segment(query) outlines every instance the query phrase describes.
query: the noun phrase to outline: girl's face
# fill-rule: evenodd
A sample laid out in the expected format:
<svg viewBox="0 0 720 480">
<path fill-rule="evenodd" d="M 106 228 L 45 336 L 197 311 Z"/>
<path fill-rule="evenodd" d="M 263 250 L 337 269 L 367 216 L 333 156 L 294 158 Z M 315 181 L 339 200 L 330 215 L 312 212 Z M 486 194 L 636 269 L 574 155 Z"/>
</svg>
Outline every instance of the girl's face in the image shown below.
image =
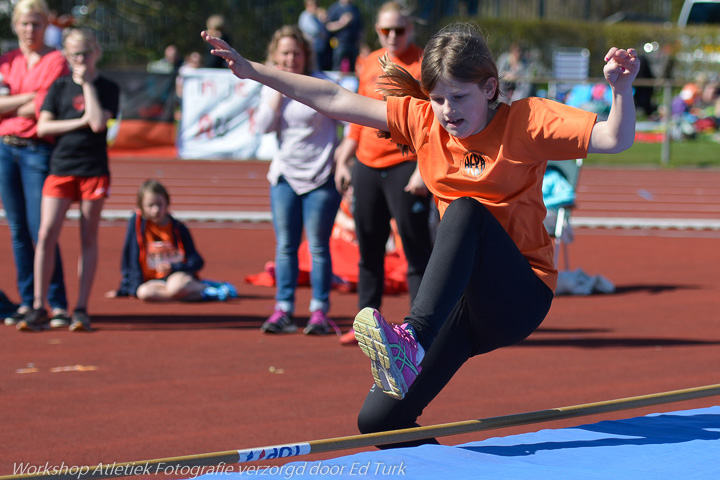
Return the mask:
<svg viewBox="0 0 720 480">
<path fill-rule="evenodd" d="M 81 38 L 76 36 L 70 36 L 65 40 L 64 53 L 66 58 L 72 70 L 74 70 L 79 67 L 94 71 L 97 60 L 97 54 L 93 47 L 88 42 Z"/>
<path fill-rule="evenodd" d="M 452 135 L 458 138 L 465 138 L 480 132 L 488 125 L 492 117 L 492 111 L 489 107 L 489 103 L 493 96 L 497 87 L 496 79 L 490 79 L 482 86 L 475 83 L 467 83 L 441 78 L 430 93 L 430 100 L 433 111 L 441 126 Z"/>
<path fill-rule="evenodd" d="M 168 203 L 163 195 L 147 192 L 143 195 L 141 208 L 143 217 L 147 220 L 149 220 L 156 224 L 164 224 L 167 219 Z"/>
<path fill-rule="evenodd" d="M 279 70 L 287 71 L 292 73 L 301 74 L 304 72 L 306 61 L 304 51 L 296 39 L 289 37 L 284 37 L 279 40 L 276 51 L 273 56 L 273 60 Z"/>
<path fill-rule="evenodd" d="M 37 12 L 27 12 L 19 15 L 16 21 L 13 25 L 16 34 L 20 45 L 28 48 L 34 51 L 40 50 L 44 44 L 44 36 L 47 25 L 47 19 L 41 14 Z"/>
</svg>

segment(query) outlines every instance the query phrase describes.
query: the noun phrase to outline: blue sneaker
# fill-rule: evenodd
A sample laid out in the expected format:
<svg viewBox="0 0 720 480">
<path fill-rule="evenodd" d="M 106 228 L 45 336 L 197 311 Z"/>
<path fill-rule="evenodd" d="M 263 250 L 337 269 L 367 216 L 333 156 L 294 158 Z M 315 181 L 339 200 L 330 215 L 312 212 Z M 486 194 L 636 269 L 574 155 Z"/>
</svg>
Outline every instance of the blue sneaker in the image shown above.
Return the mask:
<svg viewBox="0 0 720 480">
<path fill-rule="evenodd" d="M 397 399 L 403 398 L 421 370 L 420 363 L 424 355 L 424 348 L 416 341 L 412 328 L 409 324 L 397 325 L 388 323 L 376 309 L 365 308 L 356 315 L 353 327 L 358 344 L 361 349 L 371 360 L 371 369 L 376 385 L 389 395 Z"/>
<path fill-rule="evenodd" d="M 205 286 L 202 293 L 203 300 L 210 301 L 225 301 L 229 299 L 233 299 L 239 297 L 236 289 L 232 284 L 225 282 L 217 282 L 206 280 L 201 281 Z"/>
<path fill-rule="evenodd" d="M 226 282 L 221 284 L 218 288 L 219 293 L 219 297 L 221 301 L 225 301 L 225 300 L 238 298 L 238 294 L 236 289 L 231 283 Z"/>
</svg>

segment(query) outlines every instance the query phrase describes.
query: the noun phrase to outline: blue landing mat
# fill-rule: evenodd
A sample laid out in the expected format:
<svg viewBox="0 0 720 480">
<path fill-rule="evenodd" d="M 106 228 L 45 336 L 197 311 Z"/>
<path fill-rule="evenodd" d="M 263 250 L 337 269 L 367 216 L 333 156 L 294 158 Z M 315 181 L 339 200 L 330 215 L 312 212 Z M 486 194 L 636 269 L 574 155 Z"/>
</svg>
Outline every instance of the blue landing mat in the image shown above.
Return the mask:
<svg viewBox="0 0 720 480">
<path fill-rule="evenodd" d="M 559 480 L 610 479 L 654 480 L 663 479 L 671 480 L 684 479 L 711 480 L 720 479 L 720 405 L 709 408 L 656 414 L 623 420 L 609 421 L 569 428 L 556 429 L 489 439 L 456 446 L 427 446 L 381 451 L 372 451 L 321 461 L 296 461 L 280 467 L 263 468 L 249 463 L 234 466 L 234 470 L 197 477 L 205 480 L 233 480 L 237 477 L 256 477 L 280 479 L 324 479 L 328 480 L 364 478 L 429 480 L 444 479 L 532 480 L 545 479 Z"/>
</svg>

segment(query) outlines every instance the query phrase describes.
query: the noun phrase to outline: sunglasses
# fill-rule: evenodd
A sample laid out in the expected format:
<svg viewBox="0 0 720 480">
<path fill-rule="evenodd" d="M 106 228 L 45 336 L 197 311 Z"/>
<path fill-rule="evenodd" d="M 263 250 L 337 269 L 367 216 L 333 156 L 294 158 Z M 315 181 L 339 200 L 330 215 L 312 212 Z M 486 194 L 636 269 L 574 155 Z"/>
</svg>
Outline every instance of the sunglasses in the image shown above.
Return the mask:
<svg viewBox="0 0 720 480">
<path fill-rule="evenodd" d="M 406 31 L 406 27 L 394 27 L 390 28 L 379 28 L 380 33 L 385 36 L 389 35 L 391 31 L 395 32 L 396 36 L 400 36 L 404 35 Z"/>
</svg>

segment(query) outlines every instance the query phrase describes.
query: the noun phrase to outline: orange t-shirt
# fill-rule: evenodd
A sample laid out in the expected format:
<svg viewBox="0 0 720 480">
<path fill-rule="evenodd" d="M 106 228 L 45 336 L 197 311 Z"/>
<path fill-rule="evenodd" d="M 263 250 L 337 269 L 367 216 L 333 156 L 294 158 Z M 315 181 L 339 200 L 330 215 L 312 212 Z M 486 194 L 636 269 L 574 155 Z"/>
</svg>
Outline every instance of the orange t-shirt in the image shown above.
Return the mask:
<svg viewBox="0 0 720 480">
<path fill-rule="evenodd" d="M 557 283 L 557 272 L 554 266 L 552 241 L 542 224 L 546 213 L 542 196 L 542 182 L 547 160 L 566 160 L 586 157 L 591 133 L 596 120 L 596 114 L 540 98 L 529 98 L 513 102 L 511 106 L 502 103 L 489 125 L 479 133 L 464 139 L 453 138 L 437 121 L 429 101 L 406 97 L 388 97 L 388 122 L 393 141 L 412 146 L 417 153 L 420 172 L 427 187 L 434 196 L 441 215 L 454 199 L 469 195 L 484 204 L 507 231 L 540 279 L 554 291 Z"/>
<path fill-rule="evenodd" d="M 395 143 L 387 139 L 378 138 L 376 129 L 352 124 L 348 136 L 358 142 L 356 157 L 361 163 L 373 168 L 385 168 L 408 161 L 416 161 L 416 156 L 412 154 L 404 156 Z M 358 93 L 365 96 L 378 99 L 383 99 L 382 95 L 376 91 L 378 78 L 383 74 L 379 60 L 388 50 L 380 49 L 371 53 L 364 59 L 362 68 L 359 77 Z M 415 45 L 410 45 L 401 56 L 390 58 L 393 62 L 401 66 L 417 79 L 420 75 L 420 59 L 423 51 Z"/>
<path fill-rule="evenodd" d="M 161 279 L 166 277 L 168 273 L 161 273 L 156 270 L 157 266 L 163 263 L 178 263 L 184 261 L 184 252 L 176 246 L 172 222 L 168 222 L 161 226 L 147 220 L 145 227 L 144 238 L 145 243 L 144 256 L 144 262 L 141 258 L 141 265 L 143 272 L 143 276 L 146 281 L 152 279 Z"/>
</svg>

